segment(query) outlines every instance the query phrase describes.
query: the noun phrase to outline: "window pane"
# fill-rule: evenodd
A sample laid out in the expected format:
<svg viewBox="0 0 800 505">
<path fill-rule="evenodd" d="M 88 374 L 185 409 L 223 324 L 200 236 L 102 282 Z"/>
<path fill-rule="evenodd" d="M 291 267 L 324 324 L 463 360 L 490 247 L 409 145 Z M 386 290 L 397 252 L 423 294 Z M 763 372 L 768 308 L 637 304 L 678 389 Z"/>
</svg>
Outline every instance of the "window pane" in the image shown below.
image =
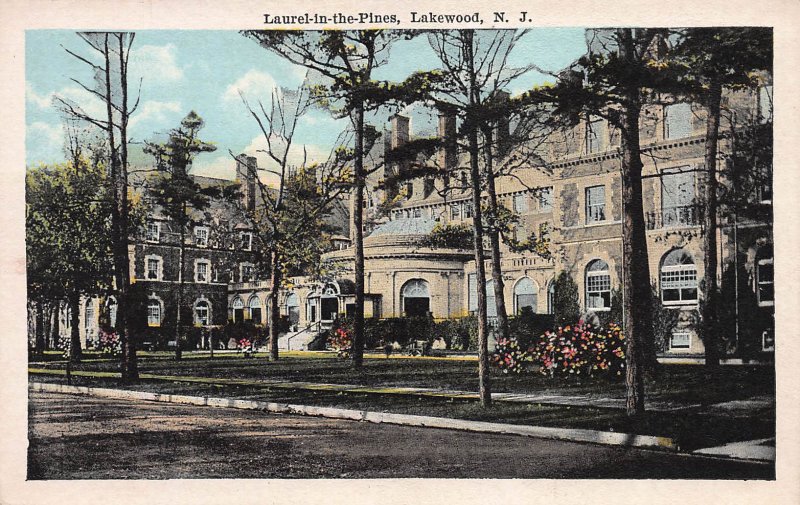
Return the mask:
<svg viewBox="0 0 800 505">
<path fill-rule="evenodd" d="M 593 187 L 586 188 L 586 219 L 587 223 L 596 222 L 605 220 L 605 186 L 595 186 Z"/>
<path fill-rule="evenodd" d="M 692 132 L 692 116 L 691 105 L 687 103 L 680 103 L 667 106 L 665 109 L 666 123 L 666 139 L 676 139 L 691 136 Z"/>
</svg>

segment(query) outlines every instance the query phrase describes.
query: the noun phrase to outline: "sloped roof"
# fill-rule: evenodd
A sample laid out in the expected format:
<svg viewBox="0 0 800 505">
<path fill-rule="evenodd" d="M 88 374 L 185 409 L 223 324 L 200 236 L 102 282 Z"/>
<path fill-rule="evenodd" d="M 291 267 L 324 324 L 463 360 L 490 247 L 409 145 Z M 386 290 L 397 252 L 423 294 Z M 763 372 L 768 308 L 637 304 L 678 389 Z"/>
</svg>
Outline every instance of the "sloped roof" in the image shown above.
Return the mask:
<svg viewBox="0 0 800 505">
<path fill-rule="evenodd" d="M 393 220 L 383 224 L 374 229 L 368 237 L 385 236 L 418 235 L 427 235 L 432 231 L 436 223 L 433 219 L 425 218 L 403 218 Z"/>
</svg>

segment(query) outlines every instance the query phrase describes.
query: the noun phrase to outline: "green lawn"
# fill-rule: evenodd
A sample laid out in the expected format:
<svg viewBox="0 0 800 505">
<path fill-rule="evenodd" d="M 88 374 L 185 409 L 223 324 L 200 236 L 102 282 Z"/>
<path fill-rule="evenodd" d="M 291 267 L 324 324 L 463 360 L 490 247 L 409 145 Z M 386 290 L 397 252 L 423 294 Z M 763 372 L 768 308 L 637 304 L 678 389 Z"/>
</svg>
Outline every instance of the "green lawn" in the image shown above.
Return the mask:
<svg viewBox="0 0 800 505">
<path fill-rule="evenodd" d="M 186 359 L 175 361 L 169 353 L 140 354 L 139 367 L 141 372 L 150 374 L 232 378 L 279 381 L 300 381 L 384 387 L 399 386 L 439 388 L 477 391 L 477 361 L 460 359 L 402 358 L 398 357 L 365 359 L 362 370 L 354 370 L 349 361 L 339 359 L 328 353 L 286 353 L 278 362 L 270 362 L 264 357 L 245 358 L 239 354 L 219 354 L 212 360 L 205 354 L 185 353 Z M 767 366 L 722 366 L 714 376 L 708 376 L 701 365 L 662 365 L 658 373 L 645 381 L 648 400 L 692 404 L 708 404 L 754 397 L 774 395 L 774 368 Z M 571 395 L 600 394 L 614 398 L 623 398 L 626 392 L 621 377 L 589 377 L 562 379 L 545 377 L 538 374 L 505 374 L 492 370 L 492 387 L 494 392 L 565 394 Z M 118 362 L 111 360 L 88 360 L 72 366 L 74 370 L 100 371 L 107 372 L 118 371 Z M 37 366 L 63 369 L 66 364 L 62 361 L 52 361 Z"/>
</svg>

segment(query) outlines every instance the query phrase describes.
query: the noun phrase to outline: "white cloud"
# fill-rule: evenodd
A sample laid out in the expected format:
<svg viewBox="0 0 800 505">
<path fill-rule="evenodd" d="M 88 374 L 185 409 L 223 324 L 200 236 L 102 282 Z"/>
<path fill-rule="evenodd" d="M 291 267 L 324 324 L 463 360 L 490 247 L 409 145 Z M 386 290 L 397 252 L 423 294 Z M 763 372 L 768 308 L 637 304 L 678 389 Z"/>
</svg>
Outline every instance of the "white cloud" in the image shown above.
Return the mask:
<svg viewBox="0 0 800 505">
<path fill-rule="evenodd" d="M 141 77 L 148 81 L 161 82 L 174 82 L 183 79 L 184 75 L 184 70 L 176 63 L 176 46 L 172 44 L 168 44 L 164 46 L 145 45 L 131 51 L 130 60 L 130 74 L 137 80 Z"/>
<path fill-rule="evenodd" d="M 145 134 L 150 134 L 159 127 L 167 127 L 169 128 L 178 126 L 176 118 L 181 111 L 181 106 L 180 102 L 174 101 L 167 102 L 157 101 L 149 101 L 141 103 L 139 108 L 131 117 L 128 127 L 132 129 L 145 122 L 149 131 Z M 168 121 L 174 121 L 175 125 L 170 125 Z"/>
<path fill-rule="evenodd" d="M 46 109 L 52 107 L 52 100 L 55 93 L 44 94 L 44 95 L 36 93 L 31 84 L 28 81 L 26 84 L 26 100 L 33 103 L 42 109 Z"/>
<path fill-rule="evenodd" d="M 40 162 L 52 162 L 58 160 L 63 159 L 64 131 L 61 124 L 53 124 L 37 121 L 27 126 L 26 133 L 26 138 L 27 160 L 28 164 L 32 164 Z"/>
<path fill-rule="evenodd" d="M 214 157 L 206 156 L 198 157 L 193 163 L 192 173 L 196 175 L 232 180 L 235 178 L 236 171 L 235 166 L 235 162 L 229 153 L 221 153 Z"/>
<path fill-rule="evenodd" d="M 192 170 L 193 174 L 233 180 L 235 176 L 235 162 L 229 153 L 220 153 L 214 157 L 200 157 L 195 162 Z M 271 170 L 277 170 L 277 165 L 266 152 L 266 141 L 260 136 L 253 139 L 241 152 L 256 157 L 258 166 L 267 170 L 263 172 L 261 178 L 267 184 L 277 184 L 277 174 L 268 172 Z M 307 165 L 316 162 L 326 162 L 330 149 L 324 146 L 311 144 L 305 146 Z M 298 166 L 302 164 L 304 155 L 302 145 L 293 145 L 288 157 L 289 165 Z"/>
<path fill-rule="evenodd" d="M 261 100 L 267 107 L 271 99 L 273 90 L 278 86 L 274 78 L 269 74 L 255 70 L 251 70 L 227 87 L 222 96 L 223 101 L 228 102 L 240 102 L 239 91 L 249 100 L 254 102 Z"/>
</svg>

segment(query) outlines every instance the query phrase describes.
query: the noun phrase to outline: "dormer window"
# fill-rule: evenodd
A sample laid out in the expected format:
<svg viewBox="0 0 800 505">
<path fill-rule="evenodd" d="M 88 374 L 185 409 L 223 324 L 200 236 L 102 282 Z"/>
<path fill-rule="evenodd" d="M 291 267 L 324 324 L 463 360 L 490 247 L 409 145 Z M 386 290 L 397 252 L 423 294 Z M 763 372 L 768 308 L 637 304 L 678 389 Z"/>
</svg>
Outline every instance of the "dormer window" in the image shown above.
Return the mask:
<svg viewBox="0 0 800 505">
<path fill-rule="evenodd" d="M 146 225 L 146 234 L 145 238 L 147 242 L 154 242 L 156 243 L 160 241 L 160 222 L 156 221 L 148 221 Z"/>
<path fill-rule="evenodd" d="M 209 232 L 208 228 L 204 226 L 198 226 L 194 228 L 195 244 L 199 247 L 207 247 L 208 244 Z"/>
<path fill-rule="evenodd" d="M 241 249 L 245 251 L 252 251 L 252 239 L 253 237 L 251 232 L 241 232 L 240 237 Z"/>
</svg>

